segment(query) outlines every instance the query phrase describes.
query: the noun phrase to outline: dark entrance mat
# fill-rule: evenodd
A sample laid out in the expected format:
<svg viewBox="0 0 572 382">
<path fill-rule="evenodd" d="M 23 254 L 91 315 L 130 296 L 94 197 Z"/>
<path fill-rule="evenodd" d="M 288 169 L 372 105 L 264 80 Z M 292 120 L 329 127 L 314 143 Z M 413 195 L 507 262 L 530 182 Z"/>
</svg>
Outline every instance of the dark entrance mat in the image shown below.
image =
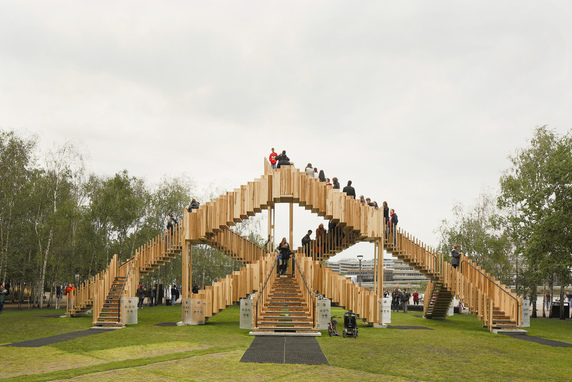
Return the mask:
<svg viewBox="0 0 572 382">
<path fill-rule="evenodd" d="M 61 315 L 41 315 L 37 317 L 50 318 L 60 318 L 63 316 Z"/>
<path fill-rule="evenodd" d="M 508 336 L 512 338 L 519 339 L 536 343 L 554 347 L 572 347 L 572 344 L 554 340 L 546 339 L 540 337 L 534 336 L 530 336 L 525 334 L 521 334 L 501 333 Z"/>
<path fill-rule="evenodd" d="M 55 344 L 61 342 L 92 335 L 108 331 L 102 329 L 98 330 L 92 329 L 87 330 L 79 331 L 62 334 L 48 337 L 20 342 L 5 345 L 3 346 L 22 347 L 40 347 Z"/>
<path fill-rule="evenodd" d="M 253 341 L 239 362 L 264 363 L 297 364 L 316 365 L 329 365 L 329 364 L 319 345 L 318 341 L 312 337 L 293 337 L 271 336 L 257 336 Z"/>
<path fill-rule="evenodd" d="M 430 328 L 418 326 L 396 326 L 388 325 L 387 328 L 390 329 L 396 329 L 415 330 L 435 330 L 432 328 Z"/>
<path fill-rule="evenodd" d="M 177 326 L 177 323 L 173 322 L 165 322 L 161 323 L 155 324 L 155 326 Z"/>
</svg>

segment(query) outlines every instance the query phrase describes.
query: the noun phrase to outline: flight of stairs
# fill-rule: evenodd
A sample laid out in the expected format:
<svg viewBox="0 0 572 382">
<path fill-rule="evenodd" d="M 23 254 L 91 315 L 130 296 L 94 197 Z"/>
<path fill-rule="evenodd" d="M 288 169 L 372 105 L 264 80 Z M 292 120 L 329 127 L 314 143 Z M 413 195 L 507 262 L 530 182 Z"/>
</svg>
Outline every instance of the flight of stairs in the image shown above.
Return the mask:
<svg viewBox="0 0 572 382">
<path fill-rule="evenodd" d="M 493 329 L 510 330 L 518 330 L 518 327 L 515 321 L 510 319 L 510 317 L 506 316 L 504 312 L 497 308 L 493 308 L 493 322 L 492 327 Z"/>
<path fill-rule="evenodd" d="M 268 297 L 263 306 L 262 311 L 257 321 L 257 327 L 254 331 L 265 332 L 286 332 L 295 333 L 316 331 L 312 319 L 312 306 L 305 300 L 300 287 L 296 278 L 290 275 L 276 276 Z"/>
<path fill-rule="evenodd" d="M 125 282 L 125 277 L 116 277 L 111 287 L 97 321 L 96 326 L 107 327 L 112 327 L 123 326 L 120 322 L 120 294 L 122 289 Z"/>
<path fill-rule="evenodd" d="M 436 282 L 432 283 L 433 287 L 428 306 L 425 314 L 425 318 L 442 319 L 446 318 L 448 312 L 452 301 L 453 297 L 452 293 L 444 288 L 442 283 Z"/>
</svg>

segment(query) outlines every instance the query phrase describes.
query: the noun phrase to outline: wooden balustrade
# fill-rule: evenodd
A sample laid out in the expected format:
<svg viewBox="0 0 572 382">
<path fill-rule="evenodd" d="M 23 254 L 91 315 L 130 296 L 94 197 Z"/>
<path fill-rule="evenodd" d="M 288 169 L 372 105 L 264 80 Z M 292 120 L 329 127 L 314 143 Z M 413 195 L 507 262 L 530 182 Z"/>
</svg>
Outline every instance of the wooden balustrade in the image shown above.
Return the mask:
<svg viewBox="0 0 572 382">
<path fill-rule="evenodd" d="M 220 250 L 227 255 L 236 259 L 244 264 L 247 264 L 263 258 L 267 253 L 266 249 L 256 244 L 241 236 L 237 233 L 229 229 L 225 228 L 220 231 L 212 235 L 210 239 L 205 241 L 210 245 Z"/>
</svg>

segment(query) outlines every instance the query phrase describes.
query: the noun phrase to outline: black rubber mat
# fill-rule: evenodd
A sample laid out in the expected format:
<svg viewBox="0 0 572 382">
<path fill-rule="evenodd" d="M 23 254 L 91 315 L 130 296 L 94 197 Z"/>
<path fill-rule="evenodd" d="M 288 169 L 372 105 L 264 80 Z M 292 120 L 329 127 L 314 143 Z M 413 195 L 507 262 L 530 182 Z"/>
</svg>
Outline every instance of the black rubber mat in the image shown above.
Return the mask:
<svg viewBox="0 0 572 382">
<path fill-rule="evenodd" d="M 572 347 L 572 344 L 554 340 L 546 339 L 540 337 L 534 336 L 530 336 L 525 334 L 521 334 L 501 333 L 508 336 L 512 338 L 519 339 L 536 343 L 554 347 Z"/>
<path fill-rule="evenodd" d="M 329 365 L 329 364 L 319 345 L 318 341 L 312 337 L 292 337 L 270 336 L 257 336 L 253 341 L 239 362 L 264 363 L 297 364 L 316 365 Z"/>
<path fill-rule="evenodd" d="M 54 344 L 74 339 L 92 335 L 108 331 L 106 330 L 92 330 L 88 329 L 88 330 L 79 331 L 62 334 L 43 338 L 15 343 L 5 345 L 3 346 L 22 347 L 40 347 Z"/>
<path fill-rule="evenodd" d="M 387 328 L 390 329 L 396 329 L 415 330 L 433 330 L 435 329 L 425 327 L 417 326 L 396 326 L 388 325 Z"/>
<path fill-rule="evenodd" d="M 165 322 L 161 323 L 155 324 L 155 326 L 177 326 L 177 323 L 173 322 Z"/>
<path fill-rule="evenodd" d="M 61 315 L 41 315 L 37 317 L 50 318 L 60 318 L 63 316 Z"/>
</svg>

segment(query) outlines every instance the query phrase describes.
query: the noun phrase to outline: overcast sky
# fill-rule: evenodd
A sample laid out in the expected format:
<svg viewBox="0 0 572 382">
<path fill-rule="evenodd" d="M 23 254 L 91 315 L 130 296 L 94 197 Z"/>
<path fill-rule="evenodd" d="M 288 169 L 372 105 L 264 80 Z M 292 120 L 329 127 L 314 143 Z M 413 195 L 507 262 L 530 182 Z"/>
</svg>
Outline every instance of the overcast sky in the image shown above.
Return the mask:
<svg viewBox="0 0 572 382">
<path fill-rule="evenodd" d="M 229 191 L 263 174 L 263 160 L 273 147 L 286 150 L 298 169 L 310 162 L 344 184 L 351 178 L 357 191 L 381 203 L 384 199 L 398 212 L 401 227 L 430 245 L 438 245 L 435 231 L 457 202 L 470 207 L 484 188 L 497 189 L 501 172 L 509 168 L 508 156 L 526 145 L 536 126 L 547 125 L 562 135 L 571 129 L 572 2 L 566 1 L 320 1 L 12 1 L 0 0 L 0 129 L 38 135 L 43 146 L 75 139 L 89 153 L 92 172 L 111 175 L 126 168 L 130 174 L 156 183 L 164 176 L 191 175 L 201 191 L 211 187 Z M 295 243 L 320 221 L 297 207 Z M 371 258 L 369 245 L 347 252 L 347 257 L 361 251 Z M 287 219 L 286 208 L 279 210 L 279 221 Z"/>
</svg>

